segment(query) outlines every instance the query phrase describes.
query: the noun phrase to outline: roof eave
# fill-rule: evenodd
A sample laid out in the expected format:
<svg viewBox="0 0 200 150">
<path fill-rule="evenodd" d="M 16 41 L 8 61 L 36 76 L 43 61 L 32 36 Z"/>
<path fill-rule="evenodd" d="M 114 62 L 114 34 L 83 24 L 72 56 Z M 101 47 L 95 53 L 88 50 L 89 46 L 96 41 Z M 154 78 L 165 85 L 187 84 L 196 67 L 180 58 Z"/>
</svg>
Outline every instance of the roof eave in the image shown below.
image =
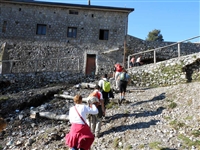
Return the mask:
<svg viewBox="0 0 200 150">
<path fill-rule="evenodd" d="M 98 10 L 105 10 L 114 11 L 130 13 L 135 10 L 133 9 L 135 8 L 126 8 L 116 7 L 102 6 L 90 5 L 74 4 L 65 3 L 49 2 L 38 1 L 24 0 L 1 0 L 1 2 L 12 3 L 24 4 L 35 5 L 39 5 L 54 7 L 52 6 L 60 7 L 64 7 L 77 9 L 81 9 Z"/>
</svg>

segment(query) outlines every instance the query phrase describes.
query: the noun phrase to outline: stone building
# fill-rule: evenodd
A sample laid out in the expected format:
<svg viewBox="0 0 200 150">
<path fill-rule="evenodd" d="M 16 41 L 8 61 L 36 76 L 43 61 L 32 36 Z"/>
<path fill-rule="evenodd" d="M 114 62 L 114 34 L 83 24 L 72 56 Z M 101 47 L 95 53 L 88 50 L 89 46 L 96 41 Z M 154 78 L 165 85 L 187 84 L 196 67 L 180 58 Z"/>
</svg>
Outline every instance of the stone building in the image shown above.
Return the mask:
<svg viewBox="0 0 200 150">
<path fill-rule="evenodd" d="M 116 61 L 116 58 L 109 57 L 109 55 L 102 54 L 102 52 L 121 48 L 121 51 L 115 53 L 119 56 L 118 62 L 122 62 L 123 58 L 123 46 L 125 35 L 127 34 L 128 22 L 128 14 L 135 10 L 132 8 L 126 8 L 110 7 L 89 5 L 44 2 L 25 0 L 1 0 L 0 3 L 1 25 L 0 36 L 0 44 L 3 45 L 1 49 L 2 58 L 5 58 L 11 60 L 16 60 L 18 61 L 13 61 L 3 63 L 2 68 L 2 73 L 32 72 L 51 71 L 64 71 L 77 70 L 87 75 L 93 74 L 97 74 L 100 72 L 105 72 L 111 69 Z"/>
<path fill-rule="evenodd" d="M 67 82 L 79 82 L 86 75 L 99 75 L 105 73 L 112 75 L 113 67 L 116 62 L 124 63 L 126 68 L 127 56 L 140 52 L 155 48 L 164 47 L 174 43 L 175 42 L 151 42 L 140 39 L 131 35 L 127 35 L 128 21 L 128 15 L 135 10 L 132 8 L 125 8 L 98 6 L 90 5 L 70 4 L 62 3 L 42 2 L 30 0 L 0 0 L 0 81 L 8 81 L 14 83 L 19 87 L 41 83 Z M 177 57 L 178 51 L 177 45 L 160 49 L 156 53 L 156 60 L 162 61 Z M 181 50 L 181 56 L 200 52 L 200 44 L 183 42 L 180 46 Z M 145 64 L 152 63 L 154 59 L 154 53 L 142 53 L 142 60 Z M 126 48 L 124 45 L 126 40 Z"/>
</svg>

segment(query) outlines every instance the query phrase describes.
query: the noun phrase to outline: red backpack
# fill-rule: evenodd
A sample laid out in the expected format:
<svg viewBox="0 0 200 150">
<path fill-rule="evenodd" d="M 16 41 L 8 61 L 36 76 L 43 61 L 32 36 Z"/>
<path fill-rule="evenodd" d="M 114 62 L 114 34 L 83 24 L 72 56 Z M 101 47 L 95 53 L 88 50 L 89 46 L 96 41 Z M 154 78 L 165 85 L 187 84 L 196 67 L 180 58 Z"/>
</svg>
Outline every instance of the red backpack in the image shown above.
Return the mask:
<svg viewBox="0 0 200 150">
<path fill-rule="evenodd" d="M 91 97 L 93 96 L 96 97 L 100 100 L 100 93 L 98 91 L 94 91 L 88 96 Z"/>
<path fill-rule="evenodd" d="M 115 64 L 116 71 L 120 72 L 124 69 L 123 68 L 120 64 Z"/>
</svg>

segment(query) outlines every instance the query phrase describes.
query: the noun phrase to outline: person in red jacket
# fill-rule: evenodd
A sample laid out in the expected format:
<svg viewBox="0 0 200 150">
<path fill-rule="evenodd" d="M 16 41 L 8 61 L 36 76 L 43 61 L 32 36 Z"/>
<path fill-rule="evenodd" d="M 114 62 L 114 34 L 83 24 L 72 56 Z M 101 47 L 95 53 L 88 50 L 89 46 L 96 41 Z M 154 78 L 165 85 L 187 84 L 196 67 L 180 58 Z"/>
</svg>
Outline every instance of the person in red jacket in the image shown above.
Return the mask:
<svg viewBox="0 0 200 150">
<path fill-rule="evenodd" d="M 114 76 L 116 85 L 115 86 L 115 90 L 119 90 L 119 84 L 118 77 L 121 72 L 122 72 L 123 68 L 119 63 L 116 63 L 114 67 L 114 73 L 115 71 Z"/>
</svg>

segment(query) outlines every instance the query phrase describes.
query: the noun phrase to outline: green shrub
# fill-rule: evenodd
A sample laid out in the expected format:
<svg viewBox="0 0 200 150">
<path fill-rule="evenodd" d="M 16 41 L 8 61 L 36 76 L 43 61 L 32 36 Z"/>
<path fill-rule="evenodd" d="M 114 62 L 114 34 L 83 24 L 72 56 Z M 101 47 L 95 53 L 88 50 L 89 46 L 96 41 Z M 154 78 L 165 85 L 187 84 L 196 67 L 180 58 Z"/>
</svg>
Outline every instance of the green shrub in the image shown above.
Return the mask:
<svg viewBox="0 0 200 150">
<path fill-rule="evenodd" d="M 169 123 L 173 128 L 177 130 L 180 129 L 180 128 L 185 126 L 185 123 L 179 122 L 176 120 L 174 120 Z"/>
<path fill-rule="evenodd" d="M 195 141 L 190 140 L 189 138 L 181 134 L 177 136 L 179 137 L 178 138 L 182 140 L 186 146 L 187 145 L 189 147 L 195 146 L 196 147 L 200 147 L 200 141 L 199 140 Z"/>
<path fill-rule="evenodd" d="M 106 105 L 106 108 L 109 109 L 114 108 L 115 104 L 116 105 L 114 101 L 112 101 Z"/>
<path fill-rule="evenodd" d="M 125 149 L 126 150 L 132 150 L 133 149 L 132 145 L 128 145 Z"/>
<path fill-rule="evenodd" d="M 5 101 L 9 99 L 9 97 L 5 96 L 0 96 L 0 102 L 1 102 Z"/>
<path fill-rule="evenodd" d="M 199 137 L 200 135 L 200 130 L 194 130 L 192 133 L 192 135 L 196 136 L 194 137 Z"/>
<path fill-rule="evenodd" d="M 177 107 L 177 104 L 175 102 L 171 102 L 168 106 L 168 108 L 173 109 Z"/>
<path fill-rule="evenodd" d="M 162 143 L 159 142 L 151 142 L 153 143 L 149 143 L 149 147 L 152 149 L 160 150 L 158 149 L 160 149 L 159 145 Z"/>
<path fill-rule="evenodd" d="M 118 147 L 119 140 L 121 140 L 119 138 L 115 138 L 113 142 L 113 147 L 116 148 Z"/>
</svg>

